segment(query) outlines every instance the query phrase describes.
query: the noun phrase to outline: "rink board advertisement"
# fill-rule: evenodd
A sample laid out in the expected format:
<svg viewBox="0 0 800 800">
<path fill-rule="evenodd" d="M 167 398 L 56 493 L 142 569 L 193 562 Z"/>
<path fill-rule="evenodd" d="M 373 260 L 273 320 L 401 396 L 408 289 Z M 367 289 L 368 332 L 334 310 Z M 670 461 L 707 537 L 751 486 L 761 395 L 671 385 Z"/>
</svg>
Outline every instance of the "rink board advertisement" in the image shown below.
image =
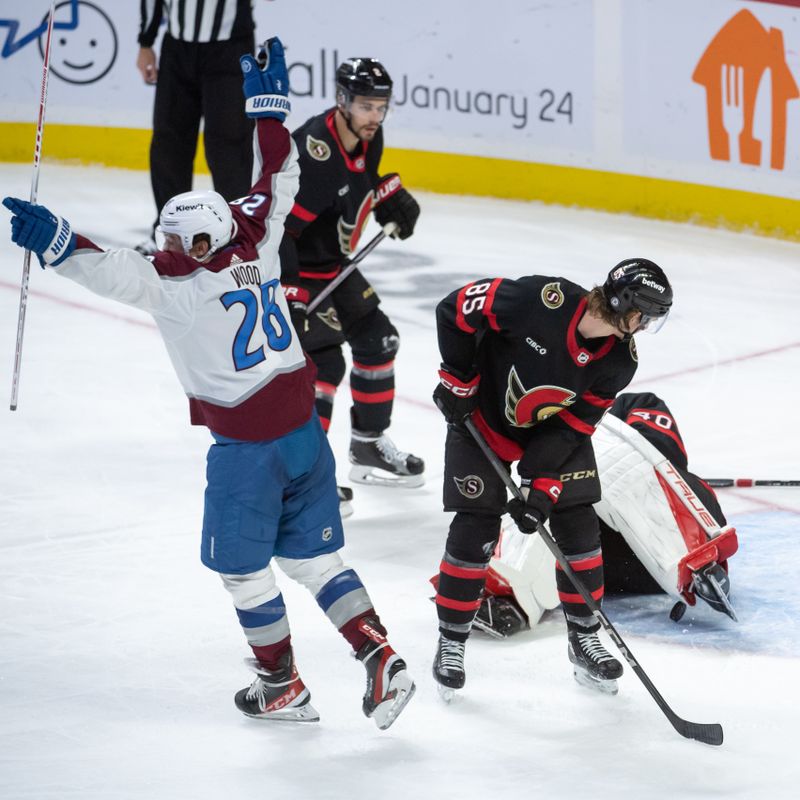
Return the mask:
<svg viewBox="0 0 800 800">
<path fill-rule="evenodd" d="M 253 0 L 259 40 L 277 32 L 285 42 L 293 92 L 291 127 L 333 104 L 333 75 L 338 62 L 352 54 L 379 57 L 396 82 L 392 110 L 386 124 L 387 166 L 400 170 L 407 184 L 438 191 L 543 200 L 749 227 L 794 237 L 800 234 L 800 9 L 797 1 L 689 0 L 570 0 L 539 5 L 503 0 L 476 7 L 452 0 L 435 3 L 407 0 L 401 14 L 379 3 L 360 8 L 357 26 L 332 3 Z M 139 4 L 96 0 L 60 0 L 57 4 L 44 156 L 146 169 L 154 90 L 142 82 L 136 67 Z M 47 0 L 5 0 L 0 11 L 0 128 L 3 132 L 0 159 L 30 160 L 40 87 Z"/>
</svg>

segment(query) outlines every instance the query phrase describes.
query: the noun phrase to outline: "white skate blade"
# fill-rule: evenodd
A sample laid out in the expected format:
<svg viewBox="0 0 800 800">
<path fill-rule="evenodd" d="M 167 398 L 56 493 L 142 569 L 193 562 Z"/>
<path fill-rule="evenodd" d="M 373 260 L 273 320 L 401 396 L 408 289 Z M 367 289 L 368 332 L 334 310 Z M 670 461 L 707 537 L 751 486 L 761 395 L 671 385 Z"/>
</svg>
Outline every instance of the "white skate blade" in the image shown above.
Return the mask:
<svg viewBox="0 0 800 800">
<path fill-rule="evenodd" d="M 266 713 L 260 714 L 250 714 L 243 712 L 247 717 L 260 721 L 293 722 L 307 723 L 310 722 L 318 722 L 320 718 L 319 714 L 310 702 L 302 706 L 296 707 L 289 707 Z"/>
<path fill-rule="evenodd" d="M 614 695 L 618 694 L 618 685 L 616 679 L 602 680 L 593 676 L 586 670 L 576 665 L 573 665 L 573 674 L 576 682 L 580 685 L 605 694 Z"/>
<path fill-rule="evenodd" d="M 424 474 L 412 475 L 399 475 L 374 467 L 359 465 L 353 465 L 349 474 L 349 479 L 354 482 L 365 485 L 393 487 L 398 488 L 418 488 L 424 484 Z"/>
<path fill-rule="evenodd" d="M 445 686 L 441 684 L 437 683 L 437 689 L 440 697 L 445 703 L 449 705 L 454 700 L 456 691 L 454 688 Z"/>
<path fill-rule="evenodd" d="M 401 670 L 390 681 L 388 693 L 393 696 L 379 704 L 371 716 L 380 730 L 386 730 L 391 726 L 413 696 L 417 688 L 406 670 Z"/>
</svg>

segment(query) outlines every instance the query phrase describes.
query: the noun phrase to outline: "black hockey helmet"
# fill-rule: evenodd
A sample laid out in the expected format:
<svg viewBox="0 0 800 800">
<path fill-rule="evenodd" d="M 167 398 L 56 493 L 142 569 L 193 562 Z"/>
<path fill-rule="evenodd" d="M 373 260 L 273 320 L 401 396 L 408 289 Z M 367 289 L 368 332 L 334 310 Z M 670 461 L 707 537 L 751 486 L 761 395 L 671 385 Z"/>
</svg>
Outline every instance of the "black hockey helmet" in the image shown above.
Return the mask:
<svg viewBox="0 0 800 800">
<path fill-rule="evenodd" d="M 619 320 L 623 319 L 632 311 L 640 311 L 643 317 L 637 330 L 655 332 L 662 326 L 672 306 L 673 296 L 672 288 L 663 270 L 655 263 L 647 259 L 634 258 L 622 261 L 612 268 L 603 286 L 603 292 L 610 309 Z"/>
<path fill-rule="evenodd" d="M 386 70 L 380 62 L 372 58 L 349 58 L 340 64 L 336 71 L 336 80 L 337 96 L 340 91 L 345 102 L 349 102 L 355 95 L 384 98 L 389 98 L 392 93 L 393 82 Z"/>
</svg>

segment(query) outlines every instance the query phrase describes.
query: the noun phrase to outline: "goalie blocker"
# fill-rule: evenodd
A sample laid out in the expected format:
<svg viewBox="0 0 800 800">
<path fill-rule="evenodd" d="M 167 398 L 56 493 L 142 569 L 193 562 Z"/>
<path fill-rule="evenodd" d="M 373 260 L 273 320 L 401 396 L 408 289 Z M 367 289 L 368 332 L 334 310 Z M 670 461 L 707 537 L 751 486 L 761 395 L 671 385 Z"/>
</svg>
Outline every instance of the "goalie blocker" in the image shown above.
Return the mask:
<svg viewBox="0 0 800 800">
<path fill-rule="evenodd" d="M 595 507 L 601 522 L 606 593 L 622 592 L 634 594 L 666 593 L 678 601 L 672 619 L 679 619 L 686 604 L 695 606 L 698 596 L 716 610 L 737 620 L 731 603 L 728 560 L 739 548 L 734 527 L 729 526 L 711 488 L 689 471 L 685 448 L 676 424 L 665 402 L 652 393 L 620 395 L 592 438 L 604 497 Z M 505 527 L 491 563 L 482 604 L 474 625 L 493 636 L 503 638 L 528 625 L 535 626 L 544 612 L 557 607 L 559 602 L 553 575 L 553 558 L 540 537 L 522 534 L 511 524 Z M 525 617 L 522 625 L 516 621 L 517 615 Z"/>
</svg>

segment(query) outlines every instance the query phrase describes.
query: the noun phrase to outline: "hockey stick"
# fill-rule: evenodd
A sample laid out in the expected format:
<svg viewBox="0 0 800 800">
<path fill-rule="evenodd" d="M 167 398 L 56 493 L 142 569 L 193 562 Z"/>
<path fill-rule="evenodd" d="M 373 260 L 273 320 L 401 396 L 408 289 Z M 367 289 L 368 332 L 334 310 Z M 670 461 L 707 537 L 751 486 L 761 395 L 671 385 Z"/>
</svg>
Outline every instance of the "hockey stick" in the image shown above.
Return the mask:
<svg viewBox="0 0 800 800">
<path fill-rule="evenodd" d="M 312 311 L 340 285 L 344 282 L 349 275 L 354 271 L 357 266 L 387 235 L 391 235 L 398 227 L 396 223 L 390 222 L 353 257 L 344 261 L 342 265 L 344 268 L 319 294 L 308 306 L 306 316 L 310 315 Z"/>
<path fill-rule="evenodd" d="M 46 40 L 44 51 L 43 71 L 39 110 L 34 152 L 33 171 L 30 195 L 30 203 L 36 203 L 38 195 L 39 172 L 43 131 L 47 96 L 52 35 L 55 7 L 55 0 L 52 0 L 49 15 Z M 31 251 L 26 249 L 24 253 L 19 306 L 17 331 L 10 406 L 11 411 L 17 410 L 22 354 L 22 350 L 28 294 L 30 270 Z"/>
<path fill-rule="evenodd" d="M 541 524 L 538 530 L 548 548 L 579 594 L 612 639 L 623 656 L 677 732 L 681 735 L 710 745 L 721 745 L 723 741 L 723 728 L 717 723 L 707 724 L 690 722 L 681 718 L 671 709 L 632 654 L 615 628 L 605 615 L 598 604 L 574 572 L 563 553 L 545 527 Z M 467 417 L 463 422 L 500 478 L 516 498 L 524 501 L 524 496 L 498 457 L 489 446 L 471 418 Z"/>
<path fill-rule="evenodd" d="M 704 482 L 713 488 L 726 488 L 735 487 L 739 488 L 756 487 L 800 487 L 800 480 L 764 480 L 746 478 L 728 479 L 704 479 Z"/>
</svg>

